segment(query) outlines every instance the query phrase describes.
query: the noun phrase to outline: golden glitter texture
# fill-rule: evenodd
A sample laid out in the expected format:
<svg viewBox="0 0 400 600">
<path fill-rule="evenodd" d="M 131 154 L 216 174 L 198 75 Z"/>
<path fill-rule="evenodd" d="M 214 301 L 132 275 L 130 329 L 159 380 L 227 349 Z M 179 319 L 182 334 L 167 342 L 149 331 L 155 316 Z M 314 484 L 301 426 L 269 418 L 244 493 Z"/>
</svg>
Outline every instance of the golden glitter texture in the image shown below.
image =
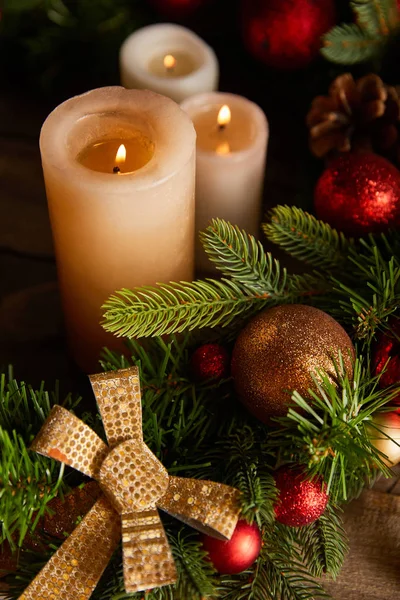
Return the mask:
<svg viewBox="0 0 400 600">
<path fill-rule="evenodd" d="M 263 422 L 267 422 L 271 417 L 286 415 L 292 392 L 296 390 L 306 398 L 308 394 L 308 389 L 314 387 L 311 375 L 322 369 L 334 378 L 334 361 L 338 361 L 341 352 L 347 373 L 352 377 L 355 352 L 351 340 L 340 324 L 327 314 L 315 308 L 301 305 L 282 305 L 264 311 L 251 320 L 238 337 L 232 354 L 232 373 L 238 395 L 248 409 Z"/>
<path fill-rule="evenodd" d="M 172 555 L 158 512 L 157 507 L 198 529 L 223 539 L 230 539 L 239 517 L 238 491 L 225 485 L 207 481 L 170 477 L 164 467 L 143 441 L 140 386 L 137 366 L 128 369 L 90 376 L 91 382 L 102 417 L 109 444 L 108 446 L 86 425 L 70 412 L 59 406 L 54 407 L 31 447 L 43 455 L 55 458 L 97 480 L 103 493 L 81 523 L 66 540 L 18 600 L 86 600 L 90 597 L 122 536 L 125 592 L 132 593 L 176 582 L 176 571 Z"/>
</svg>

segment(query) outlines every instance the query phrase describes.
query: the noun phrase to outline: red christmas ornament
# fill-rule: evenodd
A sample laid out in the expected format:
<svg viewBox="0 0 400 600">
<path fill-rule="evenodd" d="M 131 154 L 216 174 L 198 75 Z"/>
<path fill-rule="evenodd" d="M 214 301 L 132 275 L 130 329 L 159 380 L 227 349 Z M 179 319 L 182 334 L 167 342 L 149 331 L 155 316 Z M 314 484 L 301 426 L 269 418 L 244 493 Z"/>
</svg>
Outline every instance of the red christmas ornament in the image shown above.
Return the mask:
<svg viewBox="0 0 400 600">
<path fill-rule="evenodd" d="M 219 380 L 229 375 L 229 368 L 230 358 L 228 352 L 222 345 L 215 343 L 210 343 L 199 347 L 193 354 L 190 361 L 190 367 L 192 375 L 197 381 L 215 380 Z"/>
<path fill-rule="evenodd" d="M 275 474 L 275 482 L 279 493 L 277 501 L 274 508 L 277 521 L 285 525 L 293 527 L 299 527 L 307 525 L 317 520 L 324 512 L 329 498 L 327 493 L 323 489 L 322 479 L 315 479 L 311 481 L 304 478 L 304 474 L 298 469 L 286 467 L 282 467 Z"/>
<path fill-rule="evenodd" d="M 187 17 L 191 15 L 204 5 L 209 3 L 211 0 L 149 0 L 150 4 L 162 15 L 175 19 L 179 19 Z"/>
<path fill-rule="evenodd" d="M 390 330 L 382 332 L 378 338 L 374 351 L 373 363 L 374 367 L 374 375 L 382 374 L 379 381 L 379 385 L 383 389 L 400 382 L 400 319 L 394 318 L 389 322 Z M 400 413 L 400 394 L 398 394 L 391 402 L 399 406 L 396 412 Z M 386 371 L 382 372 L 386 364 Z"/>
<path fill-rule="evenodd" d="M 361 236 L 373 232 L 381 232 L 400 224 L 400 171 L 384 158 L 372 153 L 347 153 L 339 156 L 331 162 L 321 176 L 316 185 L 314 197 L 314 205 L 318 218 L 328 223 L 333 227 L 351 236 Z"/>
<path fill-rule="evenodd" d="M 230 540 L 228 541 L 219 540 L 210 536 L 203 534 L 202 541 L 204 549 L 208 552 L 210 560 L 218 572 L 222 574 L 234 574 L 242 572 L 252 565 L 259 555 L 261 549 L 262 541 L 260 530 L 256 524 L 249 525 L 246 521 L 240 520 L 237 524 L 236 528 Z"/>
<path fill-rule="evenodd" d="M 269 66 L 280 69 L 292 69 L 306 67 L 318 55 L 321 44 L 321 36 L 336 24 L 335 0 L 243 0 L 243 34 L 245 44 L 251 54 Z"/>
</svg>

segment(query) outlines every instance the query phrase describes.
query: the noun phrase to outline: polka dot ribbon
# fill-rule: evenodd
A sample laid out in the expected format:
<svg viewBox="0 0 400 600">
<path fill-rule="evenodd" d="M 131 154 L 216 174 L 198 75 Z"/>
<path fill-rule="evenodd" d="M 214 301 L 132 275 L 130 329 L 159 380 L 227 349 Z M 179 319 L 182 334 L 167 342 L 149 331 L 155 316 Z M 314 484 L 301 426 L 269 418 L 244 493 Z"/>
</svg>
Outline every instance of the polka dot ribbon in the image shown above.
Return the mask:
<svg viewBox="0 0 400 600">
<path fill-rule="evenodd" d="M 103 493 L 85 517 L 27 588 L 18 600 L 86 600 L 90 597 L 122 536 L 124 580 L 126 593 L 132 593 L 176 582 L 176 570 L 170 548 L 158 512 L 161 509 L 197 529 L 220 539 L 229 539 L 235 529 L 239 514 L 238 491 L 226 485 L 214 482 L 169 476 L 165 468 L 143 441 L 140 383 L 137 367 L 90 376 L 108 440 L 107 446 L 89 426 L 61 406 L 54 406 L 31 448 L 41 454 L 58 460 L 97 480 Z"/>
</svg>

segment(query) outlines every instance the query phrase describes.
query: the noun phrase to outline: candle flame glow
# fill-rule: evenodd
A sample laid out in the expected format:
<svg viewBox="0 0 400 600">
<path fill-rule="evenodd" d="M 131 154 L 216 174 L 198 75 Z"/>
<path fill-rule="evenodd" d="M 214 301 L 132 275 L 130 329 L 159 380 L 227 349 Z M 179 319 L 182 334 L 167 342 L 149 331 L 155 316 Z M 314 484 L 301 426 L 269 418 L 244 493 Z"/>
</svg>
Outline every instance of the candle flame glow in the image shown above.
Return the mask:
<svg viewBox="0 0 400 600">
<path fill-rule="evenodd" d="M 163 62 L 164 66 L 167 70 L 172 70 L 176 65 L 176 60 L 174 56 L 170 54 L 167 54 L 164 58 Z"/>
<path fill-rule="evenodd" d="M 230 153 L 230 147 L 229 143 L 225 141 L 218 144 L 215 151 L 219 155 L 225 155 Z"/>
<path fill-rule="evenodd" d="M 231 119 L 231 113 L 230 109 L 228 105 L 223 105 L 219 111 L 217 119 L 218 125 L 221 127 L 223 127 L 230 123 Z"/>
<path fill-rule="evenodd" d="M 117 166 L 122 164 L 125 163 L 126 157 L 126 148 L 124 144 L 121 144 L 118 149 L 115 159 L 115 163 Z"/>
</svg>

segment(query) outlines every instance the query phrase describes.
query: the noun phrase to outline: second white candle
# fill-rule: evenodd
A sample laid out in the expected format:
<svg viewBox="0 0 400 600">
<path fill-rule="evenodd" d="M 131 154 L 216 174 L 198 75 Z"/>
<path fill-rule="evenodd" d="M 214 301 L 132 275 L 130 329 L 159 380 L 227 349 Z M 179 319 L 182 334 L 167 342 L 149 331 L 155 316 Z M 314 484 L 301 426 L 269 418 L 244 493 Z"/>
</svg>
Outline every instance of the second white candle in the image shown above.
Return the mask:
<svg viewBox="0 0 400 600">
<path fill-rule="evenodd" d="M 258 237 L 262 210 L 262 196 L 268 137 L 268 125 L 266 117 L 261 108 L 252 102 L 240 96 L 224 93 L 208 93 L 194 96 L 184 101 L 181 106 L 191 118 L 197 133 L 196 192 L 196 267 L 202 271 L 212 271 L 213 268 L 198 239 L 198 233 L 206 228 L 212 218 L 222 218 Z M 229 108 L 229 112 L 221 109 L 225 104 Z M 222 124 L 218 124 L 219 111 Z"/>
</svg>

